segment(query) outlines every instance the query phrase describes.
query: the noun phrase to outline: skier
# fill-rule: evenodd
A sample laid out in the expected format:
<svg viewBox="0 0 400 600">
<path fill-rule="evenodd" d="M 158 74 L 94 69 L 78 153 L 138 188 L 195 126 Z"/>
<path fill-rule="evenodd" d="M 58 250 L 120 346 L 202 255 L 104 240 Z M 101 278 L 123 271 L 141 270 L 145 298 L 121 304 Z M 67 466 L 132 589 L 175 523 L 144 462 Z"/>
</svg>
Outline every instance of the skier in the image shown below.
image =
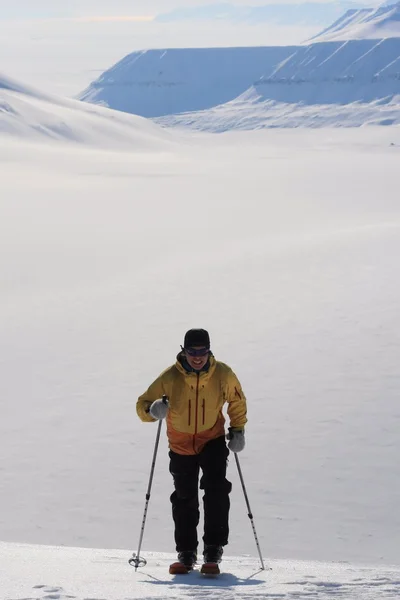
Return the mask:
<svg viewBox="0 0 400 600">
<path fill-rule="evenodd" d="M 205 329 L 191 329 L 186 334 L 175 364 L 164 371 L 137 400 L 137 412 L 142 421 L 151 422 L 167 418 L 167 434 L 169 443 L 170 471 L 172 475 L 175 489 L 171 496 L 172 512 L 175 528 L 175 539 L 179 562 L 186 571 L 192 569 L 197 560 L 199 510 L 198 487 L 199 472 L 201 468 L 200 489 L 204 490 L 203 502 L 204 506 L 204 563 L 218 563 L 222 560 L 223 548 L 228 543 L 230 502 L 229 497 L 232 485 L 226 478 L 227 459 L 230 450 L 236 453 L 242 451 L 245 445 L 244 430 L 247 409 L 245 397 L 238 379 L 229 366 L 215 359 L 210 349 L 210 337 Z M 230 423 L 227 448 L 225 438 L 225 420 L 222 411 L 225 402 Z M 168 397 L 168 404 L 160 398 L 164 395 Z"/>
</svg>

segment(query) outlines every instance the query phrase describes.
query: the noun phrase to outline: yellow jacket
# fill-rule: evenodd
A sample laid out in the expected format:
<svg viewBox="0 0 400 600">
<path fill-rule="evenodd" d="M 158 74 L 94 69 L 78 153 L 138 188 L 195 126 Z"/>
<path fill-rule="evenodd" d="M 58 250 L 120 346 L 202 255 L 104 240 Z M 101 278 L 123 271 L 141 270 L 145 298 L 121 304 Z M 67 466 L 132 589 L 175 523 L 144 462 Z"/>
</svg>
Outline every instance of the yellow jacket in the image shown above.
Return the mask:
<svg viewBox="0 0 400 600">
<path fill-rule="evenodd" d="M 169 408 L 167 418 L 167 433 L 170 449 L 178 454 L 191 455 L 199 453 L 207 442 L 225 434 L 225 419 L 222 413 L 223 404 L 228 403 L 227 411 L 231 427 L 244 427 L 247 421 L 246 414 L 247 410 L 245 397 L 238 379 L 230 367 L 210 356 L 210 365 L 208 371 L 192 372 L 187 372 L 181 363 L 178 355 L 176 363 L 167 369 L 153 382 L 145 393 L 138 398 L 137 405 L 137 413 L 143 422 L 151 422 L 155 421 L 147 411 L 151 404 L 165 394 L 169 399 Z"/>
</svg>

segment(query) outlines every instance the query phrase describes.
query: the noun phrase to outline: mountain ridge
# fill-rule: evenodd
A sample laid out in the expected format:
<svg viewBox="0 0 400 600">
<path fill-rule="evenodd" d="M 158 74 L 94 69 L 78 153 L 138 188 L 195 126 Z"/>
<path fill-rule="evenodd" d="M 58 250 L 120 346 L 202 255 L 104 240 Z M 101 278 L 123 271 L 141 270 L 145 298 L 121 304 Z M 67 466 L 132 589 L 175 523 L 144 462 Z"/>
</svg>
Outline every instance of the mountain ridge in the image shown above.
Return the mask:
<svg viewBox="0 0 400 600">
<path fill-rule="evenodd" d="M 349 10 L 330 26 L 314 37 L 309 41 L 339 41 L 361 39 L 382 39 L 390 37 L 400 37 L 400 2 L 392 2 L 394 3 L 381 5 L 375 9 L 364 8 L 357 10 Z"/>
</svg>

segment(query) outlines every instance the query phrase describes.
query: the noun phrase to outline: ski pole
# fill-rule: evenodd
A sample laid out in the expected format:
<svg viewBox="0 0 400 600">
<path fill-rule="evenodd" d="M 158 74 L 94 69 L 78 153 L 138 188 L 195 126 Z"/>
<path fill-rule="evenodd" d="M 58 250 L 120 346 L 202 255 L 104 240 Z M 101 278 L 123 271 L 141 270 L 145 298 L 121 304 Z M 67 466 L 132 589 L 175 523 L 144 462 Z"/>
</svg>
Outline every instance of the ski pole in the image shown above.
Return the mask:
<svg viewBox="0 0 400 600">
<path fill-rule="evenodd" d="M 128 561 L 131 566 L 135 566 L 135 572 L 139 566 L 144 566 L 148 563 L 145 559 L 140 557 L 140 552 L 143 539 L 145 525 L 146 521 L 149 502 L 150 498 L 155 466 L 159 443 L 162 424 L 162 419 L 160 419 L 158 425 L 157 433 L 156 438 L 151 468 L 149 481 L 146 495 L 146 499 L 140 535 L 137 554 L 133 553 L 132 558 Z M 164 404 L 168 404 L 168 397 L 165 395 L 163 395 L 162 400 Z"/>
<path fill-rule="evenodd" d="M 265 570 L 264 562 L 263 560 L 261 551 L 257 535 L 254 523 L 253 515 L 251 510 L 249 501 L 244 481 L 242 472 L 237 454 L 238 453 L 234 453 L 235 458 L 238 471 L 246 503 L 248 511 L 248 516 L 250 520 L 259 555 L 261 563 L 261 570 Z"/>
</svg>

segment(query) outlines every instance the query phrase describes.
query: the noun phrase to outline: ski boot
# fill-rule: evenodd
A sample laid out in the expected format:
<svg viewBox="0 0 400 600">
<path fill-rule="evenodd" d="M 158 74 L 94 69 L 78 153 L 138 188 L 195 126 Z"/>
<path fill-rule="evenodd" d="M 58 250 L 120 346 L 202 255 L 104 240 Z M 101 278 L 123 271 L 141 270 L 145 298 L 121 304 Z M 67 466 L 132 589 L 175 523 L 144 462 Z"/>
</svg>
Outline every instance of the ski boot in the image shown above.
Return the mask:
<svg viewBox="0 0 400 600">
<path fill-rule="evenodd" d="M 204 562 L 201 568 L 201 573 L 205 575 L 216 575 L 220 574 L 219 563 L 221 562 L 223 553 L 223 547 L 215 545 L 206 545 L 203 554 L 204 558 Z"/>
<path fill-rule="evenodd" d="M 190 572 L 193 568 L 196 563 L 197 559 L 197 555 L 196 551 L 180 551 L 178 554 L 178 561 L 170 565 L 169 569 L 169 573 L 174 575 L 179 574 L 186 574 Z"/>
</svg>

